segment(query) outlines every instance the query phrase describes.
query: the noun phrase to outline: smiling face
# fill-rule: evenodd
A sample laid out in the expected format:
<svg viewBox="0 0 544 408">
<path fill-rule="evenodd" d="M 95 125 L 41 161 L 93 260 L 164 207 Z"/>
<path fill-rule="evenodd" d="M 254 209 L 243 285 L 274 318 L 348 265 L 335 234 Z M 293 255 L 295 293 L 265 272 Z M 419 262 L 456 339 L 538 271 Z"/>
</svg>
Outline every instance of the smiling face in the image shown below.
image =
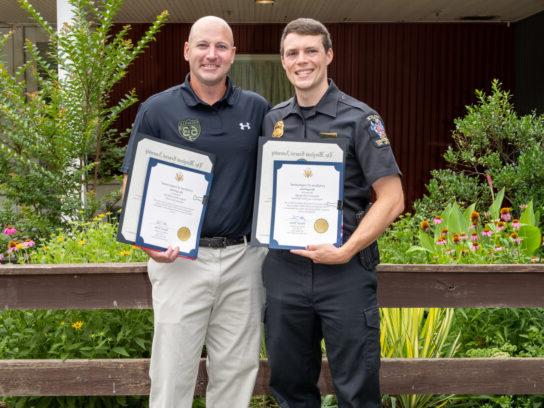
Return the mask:
<svg viewBox="0 0 544 408">
<path fill-rule="evenodd" d="M 319 99 L 326 91 L 328 87 L 327 76 L 327 68 L 333 58 L 333 53 L 331 48 L 325 51 L 321 35 L 302 35 L 295 33 L 290 33 L 284 38 L 283 45 L 282 64 L 288 78 L 295 88 L 297 97 L 304 97 L 304 99 Z"/>
<path fill-rule="evenodd" d="M 221 19 L 212 17 L 207 17 L 199 20 L 192 26 L 188 41 L 184 44 L 184 59 L 189 62 L 191 80 L 191 84 L 194 85 L 194 81 L 198 81 L 197 85 L 211 87 L 223 84 L 234 60 L 235 52 L 232 32 L 229 26 Z"/>
</svg>

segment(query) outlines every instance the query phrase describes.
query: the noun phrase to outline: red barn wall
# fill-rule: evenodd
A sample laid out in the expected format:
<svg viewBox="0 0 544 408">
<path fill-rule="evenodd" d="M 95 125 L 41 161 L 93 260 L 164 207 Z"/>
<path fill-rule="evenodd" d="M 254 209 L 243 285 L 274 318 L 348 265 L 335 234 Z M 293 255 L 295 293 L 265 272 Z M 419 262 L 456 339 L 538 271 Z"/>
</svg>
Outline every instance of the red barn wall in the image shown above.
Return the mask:
<svg viewBox="0 0 544 408">
<path fill-rule="evenodd" d="M 454 118 L 464 115 L 465 105 L 475 102 L 474 92 L 475 88 L 488 90 L 493 77 L 500 79 L 506 89 L 512 89 L 514 70 L 514 30 L 505 24 L 469 24 L 362 23 L 358 24 L 327 24 L 333 38 L 334 60 L 329 69 L 330 76 L 342 90 L 367 103 L 381 114 L 404 177 L 408 205 L 424 193 L 430 170 L 444 166 L 442 153 L 450 142 Z M 125 92 L 134 88 L 142 101 L 152 94 L 182 81 L 189 68 L 183 57 L 182 48 L 190 27 L 186 24 L 168 24 L 159 34 L 156 42 L 131 66 L 128 74 L 112 95 L 112 100 L 116 100 Z M 238 53 L 278 53 L 282 24 L 241 24 L 232 26 Z M 130 126 L 136 113 L 137 106 L 125 111 L 117 126 L 119 130 Z M 131 31 L 135 39 L 140 37 L 148 25 L 136 24 Z"/>
</svg>

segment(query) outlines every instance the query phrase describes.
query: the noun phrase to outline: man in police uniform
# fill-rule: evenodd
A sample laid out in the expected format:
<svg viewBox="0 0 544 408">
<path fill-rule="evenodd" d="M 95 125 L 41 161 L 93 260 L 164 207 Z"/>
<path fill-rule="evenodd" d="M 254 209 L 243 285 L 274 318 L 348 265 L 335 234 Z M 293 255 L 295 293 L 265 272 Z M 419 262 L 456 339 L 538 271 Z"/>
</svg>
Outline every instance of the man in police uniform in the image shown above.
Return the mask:
<svg viewBox="0 0 544 408">
<path fill-rule="evenodd" d="M 286 25 L 281 38 L 281 61 L 288 78 L 295 88 L 295 97 L 274 107 L 266 116 L 263 125 L 263 136 L 289 139 L 319 140 L 326 138 L 347 139 L 348 148 L 345 166 L 343 217 L 343 246 L 310 245 L 304 250 L 271 250 L 263 263 L 263 276 L 266 293 L 265 328 L 271 374 L 270 387 L 282 408 L 320 408 L 320 395 L 317 385 L 321 364 L 321 338 L 325 339 L 329 364 L 340 408 L 367 408 L 380 406 L 379 377 L 380 354 L 379 345 L 379 314 L 376 295 L 376 278 L 377 248 L 374 242 L 393 220 L 403 211 L 404 203 L 399 171 L 379 115 L 365 104 L 341 92 L 327 76 L 327 68 L 334 57 L 329 32 L 320 22 L 310 19 L 297 19 Z M 358 224 L 358 220 L 370 202 L 372 189 L 377 199 Z"/>
<path fill-rule="evenodd" d="M 178 258 L 179 248 L 170 248 L 163 252 L 146 251 L 150 257 L 148 271 L 152 287 L 154 318 L 154 333 L 150 372 L 151 381 L 150 404 L 152 408 L 191 408 L 202 347 L 206 343 L 209 381 L 206 396 L 207 406 L 215 408 L 248 407 L 257 373 L 260 344 L 260 326 L 263 291 L 260 271 L 266 250 L 247 246 L 251 222 L 257 144 L 263 117 L 270 106 L 263 98 L 252 92 L 243 91 L 232 84 L 227 75 L 236 55 L 232 32 L 226 21 L 210 15 L 195 22 L 184 46 L 184 57 L 189 62 L 190 72 L 183 83 L 151 97 L 139 107 L 123 167 L 125 174 L 130 169 L 132 155 L 139 135 L 144 134 L 216 155 L 214 177 L 202 230 L 198 260 Z"/>
</svg>

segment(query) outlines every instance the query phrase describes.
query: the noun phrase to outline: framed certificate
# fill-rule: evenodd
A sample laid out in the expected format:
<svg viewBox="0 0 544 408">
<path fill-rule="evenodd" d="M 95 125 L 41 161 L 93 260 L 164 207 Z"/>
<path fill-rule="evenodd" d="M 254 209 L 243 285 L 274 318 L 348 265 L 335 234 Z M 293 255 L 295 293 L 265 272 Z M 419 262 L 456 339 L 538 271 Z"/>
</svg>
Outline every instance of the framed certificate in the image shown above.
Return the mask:
<svg viewBox="0 0 544 408">
<path fill-rule="evenodd" d="M 311 244 L 328 244 L 341 245 L 342 207 L 344 172 L 344 164 L 331 162 L 275 161 L 274 166 L 271 228 L 269 247 L 276 249 L 294 249 L 305 248 Z"/>
<path fill-rule="evenodd" d="M 180 255 L 192 258 L 197 258 L 200 233 L 212 180 L 212 173 L 193 169 L 173 163 L 151 158 L 148 165 L 136 237 L 136 244 L 143 247 L 159 250 L 165 250 L 169 245 L 180 248 Z"/>
<path fill-rule="evenodd" d="M 298 141 L 261 137 L 259 143 L 257 170 L 251 242 L 252 246 L 269 246 L 272 220 L 274 181 L 274 163 L 281 161 L 290 161 L 328 163 L 344 163 L 349 140 L 347 138 L 316 140 L 296 140 Z"/>
<path fill-rule="evenodd" d="M 214 164 L 214 156 L 210 154 L 205 153 L 192 149 L 180 146 L 139 133 L 137 136 L 137 143 L 135 148 L 131 167 L 128 174 L 128 180 L 123 198 L 122 211 L 120 217 L 117 239 L 121 242 L 132 244 L 136 244 L 136 237 L 142 202 L 149 161 L 153 158 L 169 163 L 180 165 L 192 170 L 196 170 L 208 173 L 212 173 Z"/>
</svg>

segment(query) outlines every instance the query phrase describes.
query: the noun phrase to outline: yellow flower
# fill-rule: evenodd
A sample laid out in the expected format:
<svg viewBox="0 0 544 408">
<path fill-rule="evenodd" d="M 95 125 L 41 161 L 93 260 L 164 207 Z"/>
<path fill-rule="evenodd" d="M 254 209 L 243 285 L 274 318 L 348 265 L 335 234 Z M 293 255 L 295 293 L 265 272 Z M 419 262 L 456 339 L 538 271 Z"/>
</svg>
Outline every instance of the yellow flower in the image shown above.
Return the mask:
<svg viewBox="0 0 544 408">
<path fill-rule="evenodd" d="M 64 242 L 64 237 L 62 236 L 58 236 L 57 238 L 57 242 Z"/>
<path fill-rule="evenodd" d="M 76 330 L 81 330 L 82 327 L 84 323 L 83 321 L 77 321 L 75 322 L 70 326 Z"/>
<path fill-rule="evenodd" d="M 19 250 L 24 248 L 23 244 L 21 243 L 17 243 L 16 246 L 17 249 Z"/>
<path fill-rule="evenodd" d="M 130 256 L 132 252 L 129 250 L 121 250 L 120 252 L 119 250 L 119 255 L 122 256 Z"/>
<path fill-rule="evenodd" d="M 84 246 L 86 244 L 86 240 L 83 239 L 83 240 L 78 241 L 79 246 Z"/>
</svg>

